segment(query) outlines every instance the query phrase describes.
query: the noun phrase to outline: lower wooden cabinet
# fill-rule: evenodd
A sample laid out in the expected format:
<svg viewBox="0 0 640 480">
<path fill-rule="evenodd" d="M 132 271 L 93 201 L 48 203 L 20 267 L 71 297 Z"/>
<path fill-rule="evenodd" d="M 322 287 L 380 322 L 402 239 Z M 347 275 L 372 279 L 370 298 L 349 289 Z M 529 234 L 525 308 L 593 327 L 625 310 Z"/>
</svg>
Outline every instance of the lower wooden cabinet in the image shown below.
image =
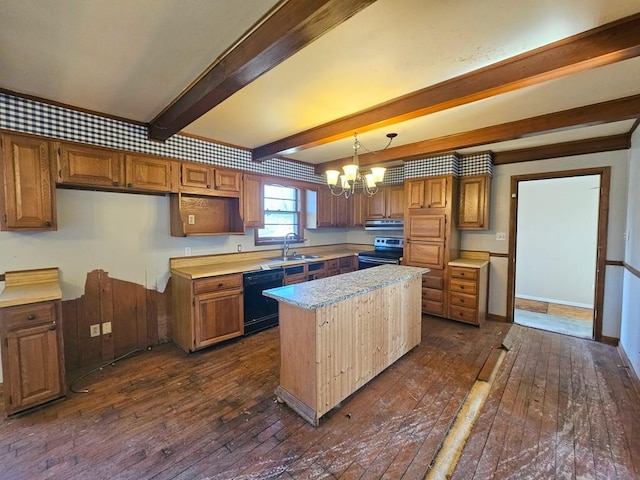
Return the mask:
<svg viewBox="0 0 640 480">
<path fill-rule="evenodd" d="M 244 332 L 244 311 L 242 281 L 242 274 L 234 274 L 193 280 L 175 274 L 172 278 L 173 340 L 181 348 L 187 352 L 192 352 L 232 338 L 242 336 Z"/>
<path fill-rule="evenodd" d="M 0 308 L 0 336 L 2 343 L 2 363 L 4 380 L 3 387 L 5 409 L 8 416 L 66 396 L 66 392 L 62 327 L 61 302 L 58 300 Z"/>
<path fill-rule="evenodd" d="M 444 316 L 445 312 L 444 270 L 432 270 L 422 276 L 422 312 L 428 314 L 439 316 Z"/>
<path fill-rule="evenodd" d="M 486 320 L 487 306 L 488 272 L 488 262 L 479 262 L 478 266 L 449 266 L 449 287 L 448 291 L 449 299 L 449 318 L 455 320 L 476 325 L 482 324 Z"/>
</svg>

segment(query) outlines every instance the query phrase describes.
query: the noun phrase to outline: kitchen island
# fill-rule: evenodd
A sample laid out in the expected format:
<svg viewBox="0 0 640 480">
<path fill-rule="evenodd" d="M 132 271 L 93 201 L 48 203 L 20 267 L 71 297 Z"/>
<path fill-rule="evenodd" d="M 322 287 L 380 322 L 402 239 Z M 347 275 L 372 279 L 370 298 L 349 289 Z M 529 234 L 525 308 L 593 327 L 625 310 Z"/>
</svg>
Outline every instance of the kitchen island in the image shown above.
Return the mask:
<svg viewBox="0 0 640 480">
<path fill-rule="evenodd" d="M 317 427 L 321 417 L 421 342 L 421 292 L 422 276 L 429 269 L 394 265 L 385 265 L 323 279 L 266 290 L 262 293 L 279 301 L 280 342 L 281 358 L 280 383 L 276 390 L 276 395 L 310 423 Z"/>
</svg>

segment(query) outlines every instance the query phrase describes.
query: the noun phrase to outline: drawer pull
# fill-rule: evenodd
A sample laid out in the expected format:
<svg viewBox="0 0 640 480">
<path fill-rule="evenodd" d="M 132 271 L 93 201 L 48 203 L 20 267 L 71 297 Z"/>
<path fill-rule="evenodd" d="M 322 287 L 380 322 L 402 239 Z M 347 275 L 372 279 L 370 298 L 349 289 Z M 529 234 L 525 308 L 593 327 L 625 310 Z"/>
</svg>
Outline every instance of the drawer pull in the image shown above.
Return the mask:
<svg viewBox="0 0 640 480">
<path fill-rule="evenodd" d="M 49 325 L 49 330 L 54 331 L 52 330 L 56 330 L 57 326 L 56 322 L 54 320 L 50 326 Z"/>
<path fill-rule="evenodd" d="M 221 288 L 225 285 L 223 284 L 225 283 L 221 282 L 219 283 L 218 284 L 218 288 Z"/>
<path fill-rule="evenodd" d="M 28 320 L 34 320 L 36 317 L 36 315 L 34 314 L 29 314 L 27 317 Z"/>
</svg>

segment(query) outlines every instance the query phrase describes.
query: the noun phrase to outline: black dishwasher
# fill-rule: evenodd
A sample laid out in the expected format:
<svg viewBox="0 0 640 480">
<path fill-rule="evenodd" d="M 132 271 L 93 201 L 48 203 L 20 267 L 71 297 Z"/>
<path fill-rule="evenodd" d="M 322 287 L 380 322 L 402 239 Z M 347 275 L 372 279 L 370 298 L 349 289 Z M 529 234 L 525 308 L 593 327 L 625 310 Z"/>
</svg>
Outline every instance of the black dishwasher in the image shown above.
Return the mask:
<svg viewBox="0 0 640 480">
<path fill-rule="evenodd" d="M 278 301 L 274 299 L 261 295 L 263 290 L 282 286 L 284 275 L 283 268 L 246 272 L 243 276 L 244 302 L 244 334 L 247 335 L 278 325 Z"/>
</svg>

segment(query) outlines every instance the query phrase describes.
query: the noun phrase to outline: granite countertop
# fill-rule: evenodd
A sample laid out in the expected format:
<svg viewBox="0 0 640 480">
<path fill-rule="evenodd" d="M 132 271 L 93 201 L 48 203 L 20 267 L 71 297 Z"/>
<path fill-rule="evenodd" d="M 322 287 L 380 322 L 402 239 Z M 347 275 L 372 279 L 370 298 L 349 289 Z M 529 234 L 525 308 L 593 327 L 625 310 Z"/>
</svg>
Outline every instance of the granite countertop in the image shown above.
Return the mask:
<svg viewBox="0 0 640 480">
<path fill-rule="evenodd" d="M 375 267 L 307 282 L 264 290 L 263 295 L 310 310 L 316 309 L 349 298 L 418 276 L 428 272 L 429 268 L 414 267 L 395 265 L 383 265 Z"/>
<path fill-rule="evenodd" d="M 58 278 L 58 269 L 55 268 L 26 271 L 6 272 L 5 287 L 0 296 L 0 308 L 53 300 L 58 300 L 62 298 L 62 294 Z"/>
<path fill-rule="evenodd" d="M 481 259 L 459 258 L 448 262 L 449 266 L 459 267 L 476 268 L 481 268 L 490 262 L 487 260 Z"/>
<path fill-rule="evenodd" d="M 259 270 L 266 270 L 274 268 L 287 267 L 293 265 L 325 261 L 348 256 L 354 256 L 358 254 L 351 250 L 338 250 L 330 253 L 319 253 L 318 258 L 309 258 L 284 261 L 268 257 L 256 258 L 244 260 L 235 260 L 227 262 L 215 263 L 187 266 L 175 267 L 171 269 L 172 274 L 179 275 L 193 280 L 215 276 L 241 273 Z"/>
</svg>

